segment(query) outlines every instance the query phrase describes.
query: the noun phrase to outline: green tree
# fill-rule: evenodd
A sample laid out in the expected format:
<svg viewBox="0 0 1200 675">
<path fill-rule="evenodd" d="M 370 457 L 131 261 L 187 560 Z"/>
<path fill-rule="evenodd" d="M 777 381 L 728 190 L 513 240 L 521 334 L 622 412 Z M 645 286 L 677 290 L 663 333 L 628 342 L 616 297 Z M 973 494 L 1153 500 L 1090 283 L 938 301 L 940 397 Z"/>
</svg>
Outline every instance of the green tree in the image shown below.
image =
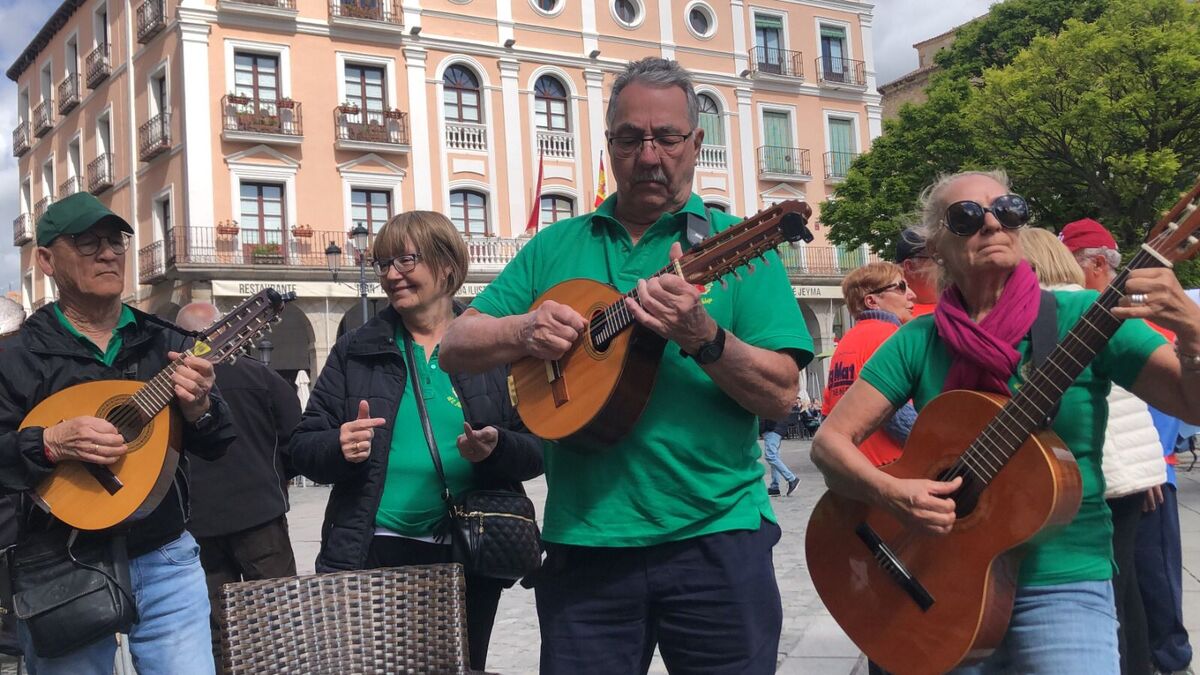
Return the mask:
<svg viewBox="0 0 1200 675">
<path fill-rule="evenodd" d="M 1180 192 L 1190 187 L 1200 172 L 1200 58 L 1200 6 L 1186 0 L 1141 0 L 1116 3 L 1093 24 L 1072 20 L 1058 36 L 1037 38 L 1006 67 L 986 70 L 983 87 L 971 93 L 965 122 L 987 146 L 995 163 L 1006 168 L 1043 223 L 1054 227 L 1087 215 L 1105 223 L 1125 252 L 1134 252 L 1162 211 L 1176 201 Z M 1185 284 L 1200 283 L 1195 266 L 1180 272 Z"/>
<path fill-rule="evenodd" d="M 901 228 L 910 221 L 921 190 L 941 173 L 996 165 L 994 158 L 964 117 L 973 79 L 979 77 L 986 68 L 1006 64 L 1036 36 L 1057 33 L 1068 18 L 1091 20 L 1100 15 L 1111 0 L 1009 0 L 993 6 L 989 14 L 961 28 L 953 46 L 937 55 L 943 72 L 933 77 L 926 104 L 903 106 L 898 118 L 884 123 L 884 134 L 875 141 L 871 151 L 858 158 L 837 190 L 837 198 L 821 204 L 820 221 L 829 227 L 832 241 L 856 247 L 864 243 L 879 251 L 890 251 Z"/>
</svg>

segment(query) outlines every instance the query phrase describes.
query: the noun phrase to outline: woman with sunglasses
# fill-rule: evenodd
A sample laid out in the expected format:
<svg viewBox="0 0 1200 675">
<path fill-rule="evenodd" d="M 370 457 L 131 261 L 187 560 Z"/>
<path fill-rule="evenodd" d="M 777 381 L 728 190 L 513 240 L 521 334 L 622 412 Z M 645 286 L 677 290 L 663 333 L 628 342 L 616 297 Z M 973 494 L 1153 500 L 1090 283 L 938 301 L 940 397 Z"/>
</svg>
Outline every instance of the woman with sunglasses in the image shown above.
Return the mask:
<svg viewBox="0 0 1200 675">
<path fill-rule="evenodd" d="M 455 497 L 476 489 L 521 489 L 520 483 L 542 474 L 541 441 L 526 432 L 508 398 L 506 366 L 478 374 L 449 375 L 439 368 L 439 345 L 447 326 L 465 308 L 453 298 L 467 276 L 469 258 L 464 240 L 444 214 L 414 210 L 394 217 L 376 235 L 371 254 L 389 305 L 366 324 L 338 340 L 318 378 L 306 410 L 291 442 L 292 461 L 301 474 L 317 482 L 333 485 L 325 515 L 316 571 L 326 572 L 451 562 L 451 547 L 439 526 L 446 513 L 441 479 L 435 469 L 421 419 L 427 417 L 450 490 Z M 482 672 L 501 590 L 512 583 L 467 574 L 465 599 L 471 668 Z M 425 411 L 416 404 L 406 353 L 406 341 L 412 340 L 413 364 L 422 384 Z"/>
<path fill-rule="evenodd" d="M 924 192 L 922 222 L 929 250 L 949 281 L 934 314 L 911 321 L 880 347 L 814 439 L 813 458 L 834 491 L 884 507 L 916 532 L 934 535 L 950 532 L 955 523 L 954 494 L 962 480 L 898 479 L 877 470 L 858 450 L 854 442 L 869 435 L 900 406 L 911 399 L 918 410 L 943 391 L 965 388 L 1011 395 L 1028 373 L 1030 334 L 1042 298 L 1036 277 L 1023 256 L 1020 231 L 1030 216 L 1025 201 L 1012 193 L 1003 172 L 968 172 L 939 179 Z M 1107 410 L 1104 399 L 1113 381 L 1164 411 L 1191 420 L 1200 416 L 1200 309 L 1187 298 L 1169 269 L 1134 270 L 1127 279 L 1124 298 L 1111 314 L 1126 321 L 1065 394 L 1052 426 L 1077 459 L 1082 481 L 1082 504 L 1073 522 L 1059 530 L 1041 534 L 1026 546 L 1009 628 L 999 648 L 984 662 L 955 671 L 970 673 L 1006 672 L 1116 674 L 1119 664 L 1112 578 L 1112 526 L 1104 498 L 1101 456 Z M 1093 292 L 1053 292 L 1060 340 L 1098 296 Z M 1175 347 L 1146 325 L 1146 317 L 1178 335 Z"/>
</svg>

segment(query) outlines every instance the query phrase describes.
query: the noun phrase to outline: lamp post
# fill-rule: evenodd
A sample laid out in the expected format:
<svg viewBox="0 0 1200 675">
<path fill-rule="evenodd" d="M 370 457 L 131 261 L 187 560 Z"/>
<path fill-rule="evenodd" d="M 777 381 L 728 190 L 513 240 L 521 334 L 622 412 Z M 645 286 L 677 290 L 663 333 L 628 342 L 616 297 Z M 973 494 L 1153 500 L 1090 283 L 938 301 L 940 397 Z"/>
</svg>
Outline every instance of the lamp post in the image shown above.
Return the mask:
<svg viewBox="0 0 1200 675">
<path fill-rule="evenodd" d="M 360 223 L 353 228 L 350 232 L 351 241 L 357 255 L 359 270 L 359 276 L 358 287 L 361 304 L 363 325 L 369 320 L 369 314 L 367 298 L 369 288 L 366 275 L 366 256 L 369 243 L 369 232 L 365 226 Z M 336 282 L 341 263 L 342 249 L 335 243 L 331 242 L 325 250 L 328 268 Z"/>
<path fill-rule="evenodd" d="M 274 349 L 273 345 L 269 339 L 263 339 L 258 343 L 258 348 L 260 359 L 264 365 L 269 366 L 271 361 L 271 355 Z"/>
</svg>

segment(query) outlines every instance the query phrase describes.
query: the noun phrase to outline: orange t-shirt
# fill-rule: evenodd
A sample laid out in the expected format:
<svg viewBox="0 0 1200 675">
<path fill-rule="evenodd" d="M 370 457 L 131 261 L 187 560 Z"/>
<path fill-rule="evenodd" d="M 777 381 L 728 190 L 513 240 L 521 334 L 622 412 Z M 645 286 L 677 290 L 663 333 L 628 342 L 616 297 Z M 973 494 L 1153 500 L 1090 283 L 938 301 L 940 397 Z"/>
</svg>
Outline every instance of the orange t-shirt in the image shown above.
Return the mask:
<svg viewBox="0 0 1200 675">
<path fill-rule="evenodd" d="M 912 315 L 914 318 L 920 316 L 933 313 L 936 307 L 936 303 L 925 304 L 915 303 L 912 310 Z"/>
<path fill-rule="evenodd" d="M 878 319 L 868 319 L 859 322 L 847 332 L 838 344 L 831 359 L 827 386 L 823 396 L 823 415 L 828 415 L 859 375 L 863 366 L 880 345 L 900 328 L 896 325 Z M 864 440 L 858 448 L 876 467 L 894 461 L 901 455 L 902 447 L 881 429 Z"/>
</svg>

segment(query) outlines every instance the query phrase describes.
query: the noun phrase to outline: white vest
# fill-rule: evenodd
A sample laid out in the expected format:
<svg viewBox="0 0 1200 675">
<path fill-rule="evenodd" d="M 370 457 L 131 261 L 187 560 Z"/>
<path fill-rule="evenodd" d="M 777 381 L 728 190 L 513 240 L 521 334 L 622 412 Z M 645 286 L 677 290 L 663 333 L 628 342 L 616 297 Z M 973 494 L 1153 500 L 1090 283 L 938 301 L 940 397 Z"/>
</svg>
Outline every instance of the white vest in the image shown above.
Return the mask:
<svg viewBox="0 0 1200 675">
<path fill-rule="evenodd" d="M 1102 465 L 1106 486 L 1105 499 L 1111 499 L 1141 492 L 1166 482 L 1166 466 L 1158 433 L 1148 410 L 1147 404 L 1125 389 L 1114 384 L 1107 400 L 1109 413 L 1102 459 Z"/>
</svg>

